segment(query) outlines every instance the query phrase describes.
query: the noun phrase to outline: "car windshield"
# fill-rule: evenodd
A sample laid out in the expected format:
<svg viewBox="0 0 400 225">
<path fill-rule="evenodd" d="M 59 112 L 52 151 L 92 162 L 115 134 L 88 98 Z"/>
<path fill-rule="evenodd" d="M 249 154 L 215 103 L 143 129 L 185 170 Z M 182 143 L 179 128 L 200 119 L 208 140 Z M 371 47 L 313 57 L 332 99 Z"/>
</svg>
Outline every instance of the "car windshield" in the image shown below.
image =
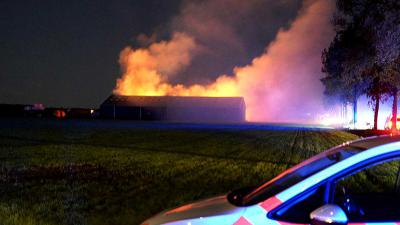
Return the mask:
<svg viewBox="0 0 400 225">
<path fill-rule="evenodd" d="M 364 149 L 352 146 L 341 146 L 328 150 L 317 155 L 297 165 L 281 174 L 275 178 L 264 184 L 254 189 L 246 194 L 242 195 L 243 197 L 238 201 L 234 204 L 245 205 L 252 205 L 260 202 L 272 196 L 277 194 L 282 191 L 316 173 L 326 168 L 351 156 L 358 153 Z"/>
</svg>

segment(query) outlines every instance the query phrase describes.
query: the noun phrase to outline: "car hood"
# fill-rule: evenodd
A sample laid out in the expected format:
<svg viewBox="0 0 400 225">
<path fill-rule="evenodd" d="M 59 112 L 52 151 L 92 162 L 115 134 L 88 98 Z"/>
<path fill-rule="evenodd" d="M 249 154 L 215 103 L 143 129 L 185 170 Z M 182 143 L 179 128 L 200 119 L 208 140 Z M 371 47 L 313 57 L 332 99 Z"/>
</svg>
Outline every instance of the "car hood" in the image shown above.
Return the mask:
<svg viewBox="0 0 400 225">
<path fill-rule="evenodd" d="M 189 222 L 194 225 L 197 224 L 205 224 L 211 221 L 221 220 L 220 225 L 231 224 L 239 219 L 243 213 L 244 207 L 237 207 L 228 202 L 226 196 L 219 196 L 217 197 L 211 198 L 204 200 L 185 205 L 171 210 L 167 210 L 162 212 L 151 218 L 143 223 L 143 225 L 153 225 L 168 224 L 173 225 L 184 224 L 188 224 Z"/>
</svg>

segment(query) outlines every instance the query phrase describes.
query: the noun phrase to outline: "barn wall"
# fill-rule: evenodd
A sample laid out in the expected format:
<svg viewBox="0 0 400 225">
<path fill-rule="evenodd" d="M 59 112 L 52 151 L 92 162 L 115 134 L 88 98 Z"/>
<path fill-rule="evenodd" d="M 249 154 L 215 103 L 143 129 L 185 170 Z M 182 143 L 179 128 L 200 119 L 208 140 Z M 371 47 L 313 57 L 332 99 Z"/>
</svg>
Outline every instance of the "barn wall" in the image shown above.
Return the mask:
<svg viewBox="0 0 400 225">
<path fill-rule="evenodd" d="M 171 121 L 192 122 L 244 122 L 245 118 L 243 113 L 240 108 L 221 108 L 201 107 L 203 108 L 197 107 L 181 107 L 177 108 L 168 108 L 167 113 L 167 120 Z"/>
<path fill-rule="evenodd" d="M 145 120 L 160 120 L 165 121 L 188 122 L 245 122 L 245 107 L 244 102 L 237 99 L 227 99 L 203 98 L 199 99 L 180 97 L 149 97 L 147 100 L 146 97 L 126 96 L 125 102 L 121 96 L 118 101 L 112 101 L 112 95 L 100 106 L 100 114 L 101 118 L 118 119 Z"/>
<path fill-rule="evenodd" d="M 114 117 L 118 119 L 126 119 L 139 120 L 140 118 L 140 111 L 138 107 L 120 106 L 109 105 L 105 106 L 101 106 L 99 112 L 100 110 L 100 116 L 103 118 L 109 119 L 113 119 Z"/>
</svg>

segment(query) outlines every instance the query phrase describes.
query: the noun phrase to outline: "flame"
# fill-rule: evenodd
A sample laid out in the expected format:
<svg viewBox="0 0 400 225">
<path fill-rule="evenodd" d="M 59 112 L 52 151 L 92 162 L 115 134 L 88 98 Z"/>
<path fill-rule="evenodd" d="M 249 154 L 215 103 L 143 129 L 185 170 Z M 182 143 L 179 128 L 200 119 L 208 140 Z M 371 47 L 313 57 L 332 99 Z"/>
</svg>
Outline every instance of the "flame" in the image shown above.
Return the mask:
<svg viewBox="0 0 400 225">
<path fill-rule="evenodd" d="M 330 24 L 330 16 L 333 8 L 331 3 L 325 0 L 318 0 L 311 3 L 307 2 L 299 15 L 287 30 L 281 29 L 277 34 L 275 41 L 270 44 L 262 55 L 256 58 L 248 66 L 233 68 L 234 75 L 221 75 L 214 82 L 205 85 L 197 84 L 189 86 L 169 83 L 170 78 L 177 75 L 187 67 L 200 47 L 196 42 L 195 38 L 181 32 L 173 33 L 171 40 L 151 44 L 148 48 L 135 49 L 128 47 L 121 52 L 119 61 L 123 72 L 122 77 L 118 79 L 114 93 L 124 95 L 161 96 L 167 95 L 174 96 L 209 96 L 213 97 L 244 96 L 247 108 L 246 119 L 253 121 L 276 121 L 283 118 L 298 118 L 301 113 L 309 115 L 311 111 L 318 111 L 322 105 L 322 92 L 323 88 L 319 80 L 322 76 L 320 57 L 322 49 L 329 44 L 333 34 Z"/>
<path fill-rule="evenodd" d="M 181 84 L 174 85 L 168 84 L 168 78 L 172 76 L 190 63 L 191 59 L 191 52 L 196 47 L 193 38 L 183 33 L 175 33 L 171 41 L 167 42 L 154 43 L 147 49 L 139 49 L 135 50 L 129 47 L 125 48 L 120 55 L 120 63 L 124 72 L 123 77 L 117 80 L 117 86 L 114 92 L 118 94 L 129 95 L 154 96 L 162 96 L 166 95 L 177 96 L 211 96 L 215 97 L 228 96 L 238 96 L 240 95 L 237 89 L 237 83 L 234 78 L 226 76 L 221 76 L 213 83 L 209 85 L 199 85 L 185 86 Z"/>
</svg>

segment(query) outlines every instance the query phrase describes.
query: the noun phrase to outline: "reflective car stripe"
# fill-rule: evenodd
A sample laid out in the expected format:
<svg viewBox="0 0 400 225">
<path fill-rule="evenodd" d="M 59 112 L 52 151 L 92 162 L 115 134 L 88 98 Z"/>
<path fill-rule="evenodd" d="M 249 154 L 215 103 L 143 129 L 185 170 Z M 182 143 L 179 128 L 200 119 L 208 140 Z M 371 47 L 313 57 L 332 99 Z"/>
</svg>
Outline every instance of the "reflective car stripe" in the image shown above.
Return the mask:
<svg viewBox="0 0 400 225">
<path fill-rule="evenodd" d="M 265 224 L 269 224 L 265 222 L 269 221 L 268 220 L 267 215 L 267 211 L 259 205 L 258 204 L 256 205 L 250 206 L 248 207 L 243 215 L 252 225 Z M 278 225 L 277 223 L 276 225 Z"/>
<path fill-rule="evenodd" d="M 400 147 L 400 143 L 396 142 L 369 149 L 353 156 L 329 167 L 327 169 L 323 170 L 283 191 L 259 204 L 258 205 L 266 211 L 264 218 L 266 217 L 266 213 L 272 210 L 284 202 L 299 194 L 328 177 L 332 176 L 337 173 L 345 169 L 350 168 L 356 164 L 365 160 L 371 159 L 378 156 L 388 153 L 399 151 Z M 349 225 L 400 225 L 400 223 L 388 222 L 386 223 L 349 223 Z M 278 224 L 282 225 L 297 224 L 295 223 L 290 223 L 279 221 L 273 221 Z M 257 223 L 252 223 L 253 225 L 260 224 L 256 222 Z M 250 219 L 247 220 L 251 221 Z"/>
<path fill-rule="evenodd" d="M 250 206 L 247 206 L 243 213 L 238 220 L 236 220 L 239 216 L 229 221 L 222 215 L 195 220 L 185 220 L 169 223 L 168 224 L 200 225 L 207 224 L 213 224 L 218 225 L 222 224 L 243 225 L 307 225 L 305 224 L 293 223 L 274 220 L 267 217 L 268 212 L 269 212 L 288 200 L 327 178 L 345 169 L 350 168 L 356 164 L 365 160 L 370 159 L 383 154 L 398 151 L 400 148 L 400 143 L 393 143 L 367 150 L 335 164 L 292 186 L 278 194 L 258 204 Z M 400 225 L 400 223 L 390 222 L 384 223 L 349 223 L 349 225 Z"/>
<path fill-rule="evenodd" d="M 265 201 L 261 202 L 259 205 L 264 209 L 267 211 L 271 211 L 273 209 L 277 206 L 281 204 L 283 202 L 276 196 L 274 196 L 270 198 Z"/>
<path fill-rule="evenodd" d="M 299 194 L 304 191 L 325 179 L 345 169 L 349 168 L 362 161 L 376 157 L 387 153 L 399 151 L 400 147 L 400 142 L 395 142 L 397 143 L 392 143 L 369 149 L 355 155 L 333 165 L 324 170 L 323 170 L 304 180 L 292 186 L 280 193 L 275 196 L 283 202 L 284 202 Z"/>
<path fill-rule="evenodd" d="M 240 217 L 238 221 L 237 221 L 232 225 L 254 225 L 251 223 L 246 219 L 242 216 L 243 217 Z"/>
</svg>

